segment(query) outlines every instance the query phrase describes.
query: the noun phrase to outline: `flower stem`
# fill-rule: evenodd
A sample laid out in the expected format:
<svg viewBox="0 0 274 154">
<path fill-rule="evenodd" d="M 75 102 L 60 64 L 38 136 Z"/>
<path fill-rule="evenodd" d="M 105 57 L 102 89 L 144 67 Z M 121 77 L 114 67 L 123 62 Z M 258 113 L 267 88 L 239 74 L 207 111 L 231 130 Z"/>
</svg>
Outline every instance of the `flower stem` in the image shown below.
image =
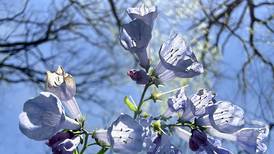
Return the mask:
<svg viewBox="0 0 274 154">
<path fill-rule="evenodd" d="M 84 144 L 82 150 L 81 149 L 80 154 L 83 154 L 86 149 L 88 146 L 88 139 L 89 135 L 87 131 L 85 130 L 83 130 L 85 135 Z"/>
<path fill-rule="evenodd" d="M 143 104 L 144 101 L 143 100 L 145 95 L 148 88 L 151 84 L 149 83 L 147 84 L 146 84 L 143 90 L 140 100 L 138 105 L 137 110 L 134 114 L 134 119 L 138 118 L 137 117 L 141 112 L 141 108 Z"/>
</svg>

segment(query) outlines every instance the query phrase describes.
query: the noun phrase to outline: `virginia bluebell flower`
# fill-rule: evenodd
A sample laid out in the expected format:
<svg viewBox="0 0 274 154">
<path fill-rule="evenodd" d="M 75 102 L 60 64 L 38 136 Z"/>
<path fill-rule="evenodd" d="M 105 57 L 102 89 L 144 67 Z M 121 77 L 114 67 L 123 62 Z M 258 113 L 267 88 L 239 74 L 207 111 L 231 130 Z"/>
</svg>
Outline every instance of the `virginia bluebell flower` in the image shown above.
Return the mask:
<svg viewBox="0 0 274 154">
<path fill-rule="evenodd" d="M 153 144 L 154 144 L 153 148 L 152 148 L 148 151 L 146 152 L 149 154 L 182 154 L 182 152 L 176 147 L 172 144 L 171 144 L 169 136 L 163 134 L 163 135 L 158 134 L 158 136 L 154 139 Z"/>
<path fill-rule="evenodd" d="M 194 107 L 193 114 L 196 116 L 202 116 L 206 114 L 210 111 L 212 110 L 213 106 L 216 102 L 215 97 L 215 93 L 206 89 L 199 89 L 198 92 L 191 97 L 191 102 L 192 102 Z"/>
<path fill-rule="evenodd" d="M 244 128 L 240 130 L 236 133 L 236 141 L 241 148 L 245 151 L 249 153 L 262 153 L 266 152 L 267 148 L 267 147 L 264 142 L 269 133 L 269 127 L 266 125 L 262 126 L 264 127 L 256 128 Z"/>
<path fill-rule="evenodd" d="M 143 68 L 148 69 L 149 67 L 149 62 L 147 53 L 147 49 L 146 49 L 150 41 L 152 36 L 151 31 L 152 33 L 152 27 L 151 27 L 141 20 L 139 19 L 135 19 L 129 23 L 122 26 L 120 33 L 120 42 L 121 44 L 124 48 L 137 56 L 140 64 Z"/>
<path fill-rule="evenodd" d="M 133 70 L 129 70 L 127 73 L 127 74 L 132 80 L 136 81 L 137 84 L 147 84 L 149 82 L 150 78 L 144 70 L 139 70 L 131 69 Z"/>
<path fill-rule="evenodd" d="M 156 73 L 158 77 L 162 82 L 173 79 L 174 77 L 189 78 L 196 76 L 204 72 L 202 64 L 198 62 L 196 57 L 189 46 L 187 46 L 182 36 L 178 34 L 174 34 L 170 36 L 170 37 L 161 47 L 161 48 L 159 52 L 160 61 L 158 65 L 156 67 Z"/>
<path fill-rule="evenodd" d="M 129 16 L 132 20 L 137 19 L 139 19 L 146 23 L 148 25 L 152 27 L 153 27 L 154 21 L 156 18 L 158 14 L 157 9 L 158 8 L 154 6 L 152 7 L 147 7 L 143 4 L 139 7 L 133 8 L 129 8 L 128 7 L 127 12 Z"/>
<path fill-rule="evenodd" d="M 177 91 L 176 95 L 169 98 L 168 101 L 168 109 L 164 116 L 168 117 L 173 115 L 177 115 L 179 114 L 182 119 L 183 117 L 183 120 L 191 120 L 194 116 L 192 112 L 192 111 L 194 107 L 190 99 L 188 98 L 187 97 L 185 93 L 185 87 L 184 87 Z"/>
<path fill-rule="evenodd" d="M 229 102 L 223 101 L 219 101 L 214 105 L 215 107 L 215 109 L 207 115 L 203 117 L 199 117 L 197 121 L 200 125 L 205 126 L 211 126 L 217 130 L 221 132 L 228 133 L 232 133 L 238 130 L 243 127 L 245 121 L 244 120 L 244 111 L 240 107 Z"/>
<path fill-rule="evenodd" d="M 54 72 L 47 71 L 46 82 L 46 88 L 48 91 L 53 93 L 58 96 L 62 103 L 66 109 L 67 113 L 68 116 L 74 119 L 78 119 L 81 117 L 81 113 L 77 103 L 74 97 L 76 93 L 76 86 L 74 78 L 69 74 L 65 72 L 63 68 L 60 66 L 58 66 L 57 70 Z"/>
<path fill-rule="evenodd" d="M 129 115 L 123 114 L 118 117 L 118 119 L 114 121 L 108 129 L 104 131 L 103 130 L 99 130 L 97 134 L 96 130 L 93 136 L 97 141 L 102 142 L 107 145 L 110 145 L 113 151 L 119 153 L 126 153 L 124 154 L 131 153 L 137 153 L 141 151 L 142 149 L 144 139 L 143 134 L 143 129 L 141 125 L 131 117 Z"/>
<path fill-rule="evenodd" d="M 189 146 L 191 150 L 197 152 L 195 153 L 204 154 L 215 154 L 213 153 L 222 154 L 230 154 L 232 153 L 228 150 L 221 147 L 221 143 L 220 140 L 215 139 L 209 136 L 204 132 L 200 130 L 196 129 L 192 129 L 191 133 L 184 129 L 179 127 L 175 127 L 175 132 L 177 136 L 189 143 Z"/>
<path fill-rule="evenodd" d="M 44 140 L 48 139 L 61 129 L 78 129 L 80 128 L 79 123 L 65 115 L 64 109 L 58 97 L 53 94 L 49 92 L 41 92 L 40 95 L 25 102 L 22 113 L 20 113 L 19 118 L 19 127 L 22 133 L 28 137 L 35 140 Z"/>
<path fill-rule="evenodd" d="M 73 154 L 73 152 L 79 144 L 80 142 L 80 136 L 75 136 L 73 133 L 69 132 L 59 132 L 56 134 L 48 140 L 47 145 L 52 148 L 52 150 L 53 154 Z"/>
</svg>

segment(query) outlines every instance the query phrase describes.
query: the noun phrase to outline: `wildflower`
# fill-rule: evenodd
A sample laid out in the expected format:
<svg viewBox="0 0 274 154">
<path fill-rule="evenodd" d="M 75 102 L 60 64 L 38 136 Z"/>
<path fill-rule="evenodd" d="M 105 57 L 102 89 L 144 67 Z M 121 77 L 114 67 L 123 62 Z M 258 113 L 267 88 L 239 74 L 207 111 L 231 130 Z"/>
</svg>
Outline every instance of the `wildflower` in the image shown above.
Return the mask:
<svg viewBox="0 0 274 154">
<path fill-rule="evenodd" d="M 61 129 L 79 129 L 80 127 L 78 123 L 72 119 L 66 116 L 62 105 L 61 102 L 58 97 L 53 94 L 49 92 L 41 92 L 40 95 L 34 98 L 29 100 L 24 104 L 23 111 L 19 116 L 19 127 L 22 133 L 28 137 L 35 140 L 44 140 L 48 139 Z"/>
<path fill-rule="evenodd" d="M 119 153 L 137 153 L 141 151 L 142 149 L 143 141 L 144 139 L 142 135 L 143 133 L 143 129 L 141 125 L 131 117 L 129 115 L 123 114 L 119 116 L 117 120 L 115 120 L 107 130 L 100 130 L 99 133 L 95 132 L 93 136 L 97 141 L 102 142 L 107 145 L 110 145 L 114 152 Z"/>
<path fill-rule="evenodd" d="M 46 84 L 46 89 L 50 92 L 54 93 L 62 102 L 68 112 L 67 115 L 72 118 L 74 119 L 78 119 L 81 117 L 81 113 L 77 103 L 74 97 L 76 93 L 76 86 L 74 78 L 69 74 L 65 72 L 63 68 L 60 66 L 58 66 L 57 70 L 54 72 L 47 71 Z"/>
<path fill-rule="evenodd" d="M 182 154 L 182 152 L 170 142 L 169 136 L 162 134 L 163 135 L 158 134 L 158 136 L 154 139 L 153 144 L 154 144 L 153 148 L 148 151 L 147 153 L 150 154 L 163 154 L 161 153 L 166 154 L 164 153 L 173 154 Z"/>
<path fill-rule="evenodd" d="M 238 130 L 243 127 L 244 123 L 244 111 L 240 107 L 229 102 L 223 101 L 219 101 L 214 105 L 215 107 L 215 109 L 206 116 L 202 117 L 199 117 L 197 121 L 201 125 L 207 126 L 211 126 L 217 130 L 221 132 L 228 133 L 232 133 Z"/>
<path fill-rule="evenodd" d="M 245 151 L 249 153 L 262 153 L 266 152 L 267 148 L 267 147 L 264 142 L 269 133 L 269 129 L 268 126 L 265 125 L 265 126 L 258 128 L 244 128 L 240 130 L 236 133 L 236 141 L 241 148 Z"/>
<path fill-rule="evenodd" d="M 174 34 L 170 36 L 170 37 L 161 47 L 160 51 L 159 52 L 160 61 L 158 65 L 156 67 L 156 73 L 158 77 L 162 82 L 170 80 L 174 78 L 174 77 L 189 78 L 196 76 L 202 73 L 203 73 L 203 68 L 202 64 L 198 62 L 196 57 L 194 53 L 192 52 L 191 48 L 187 46 L 184 40 L 181 35 L 177 34 Z"/>
<path fill-rule="evenodd" d="M 157 9 L 158 8 L 154 6 L 152 7 L 146 7 L 143 3 L 140 7 L 132 8 L 128 8 L 127 11 L 128 14 L 132 20 L 137 19 L 139 19 L 146 23 L 148 25 L 152 27 L 153 27 L 154 21 L 156 18 L 158 14 Z"/>
<path fill-rule="evenodd" d="M 149 67 L 149 62 L 147 53 L 147 49 L 146 49 L 152 36 L 151 31 L 152 33 L 152 28 L 141 20 L 139 19 L 135 19 L 129 23 L 122 26 L 120 33 L 120 42 L 121 44 L 124 48 L 137 56 L 140 64 L 143 68 L 148 69 Z"/>
</svg>

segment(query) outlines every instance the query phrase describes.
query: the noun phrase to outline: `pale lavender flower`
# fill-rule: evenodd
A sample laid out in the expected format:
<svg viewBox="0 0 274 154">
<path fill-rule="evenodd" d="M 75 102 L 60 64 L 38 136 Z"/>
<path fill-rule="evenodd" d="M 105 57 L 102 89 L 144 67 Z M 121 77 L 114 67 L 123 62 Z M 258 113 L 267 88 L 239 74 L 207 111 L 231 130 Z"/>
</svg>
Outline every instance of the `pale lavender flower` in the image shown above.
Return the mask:
<svg viewBox="0 0 274 154">
<path fill-rule="evenodd" d="M 151 31 L 152 33 L 152 27 L 151 27 L 141 20 L 139 19 L 135 19 L 129 23 L 122 26 L 120 33 L 120 42 L 123 47 L 127 50 L 131 52 L 137 56 L 139 60 L 140 65 L 144 68 L 147 69 L 149 68 L 149 62 L 147 53 L 147 49 L 146 49 L 152 36 Z"/>
<path fill-rule="evenodd" d="M 40 95 L 25 102 L 22 113 L 20 113 L 19 118 L 19 127 L 22 133 L 28 137 L 35 140 L 44 140 L 48 139 L 61 129 L 78 129 L 80 128 L 79 123 L 70 118 L 66 116 L 62 105 L 61 102 L 58 97 L 53 94 L 49 92 L 41 92 Z"/>
<path fill-rule="evenodd" d="M 190 99 L 188 98 L 187 97 L 185 93 L 185 89 L 184 87 L 177 91 L 176 95 L 169 98 L 168 101 L 168 110 L 165 114 L 166 117 L 170 116 L 175 115 L 179 113 L 182 120 L 185 121 L 191 120 L 194 116 L 192 112 L 194 109 L 194 107 Z"/>
<path fill-rule="evenodd" d="M 127 74 L 132 80 L 136 81 L 137 84 L 146 84 L 148 83 L 150 78 L 144 70 L 138 70 L 132 69 L 128 71 Z"/>
<path fill-rule="evenodd" d="M 189 143 L 189 146 L 191 150 L 197 152 L 195 153 L 204 154 L 212 154 L 216 153 L 221 154 L 230 154 L 232 153 L 228 150 L 221 147 L 221 143 L 220 140 L 218 140 L 206 135 L 205 132 L 202 131 L 197 129 L 193 129 L 191 132 L 191 133 L 186 130 L 179 127 L 175 127 L 174 129 L 177 136 Z"/>
<path fill-rule="evenodd" d="M 178 34 L 174 34 L 170 36 L 170 37 L 161 47 L 160 51 L 159 52 L 160 62 L 156 68 L 156 75 L 157 73 L 159 79 L 163 82 L 171 79 L 175 77 L 188 78 L 190 78 L 196 76 L 204 72 L 202 64 L 198 62 L 196 57 L 189 46 L 187 46 L 182 36 Z"/>
<path fill-rule="evenodd" d="M 154 144 L 153 148 L 146 152 L 149 154 L 182 154 L 182 152 L 176 147 L 172 144 L 171 144 L 169 136 L 163 134 L 163 135 L 158 134 L 158 136 L 154 139 L 153 144 Z"/>
<path fill-rule="evenodd" d="M 47 145 L 52 148 L 52 150 L 53 154 L 73 154 L 73 152 L 79 144 L 80 142 L 80 136 L 76 136 L 72 134 L 74 133 L 68 132 L 59 132 L 56 134 L 48 140 Z"/>
<path fill-rule="evenodd" d="M 156 20 L 157 14 L 158 16 L 157 7 L 153 6 L 154 7 L 146 7 L 143 3 L 141 6 L 134 8 L 128 8 L 127 11 L 128 14 L 132 20 L 137 19 L 139 19 L 146 23 L 146 24 L 151 26 L 152 28 L 155 18 Z"/>
<path fill-rule="evenodd" d="M 215 97 L 215 93 L 206 89 L 200 89 L 198 92 L 191 97 L 191 102 L 192 102 L 194 107 L 193 114 L 196 116 L 202 116 L 208 113 L 208 111 L 211 111 L 211 109 L 216 102 L 214 98 Z"/>
<path fill-rule="evenodd" d="M 245 121 L 244 120 L 244 113 L 243 109 L 238 106 L 233 104 L 229 102 L 224 101 L 220 101 L 215 104 L 215 109 L 213 109 L 211 113 L 210 111 L 209 114 L 203 117 L 200 117 L 197 121 L 199 125 L 204 126 L 211 126 L 217 130 L 224 133 L 231 133 L 235 132 L 243 127 Z"/>
<path fill-rule="evenodd" d="M 102 142 L 107 145 L 111 146 L 112 150 L 117 153 L 137 153 L 141 151 L 142 149 L 144 139 L 143 136 L 143 129 L 141 125 L 131 117 L 129 115 L 123 114 L 118 117 L 118 119 L 114 121 L 108 129 L 104 131 L 100 129 L 99 133 L 95 132 L 94 137 L 97 141 Z"/>
<path fill-rule="evenodd" d="M 74 119 L 78 119 L 81 117 L 81 113 L 78 105 L 74 97 L 76 93 L 76 86 L 74 78 L 69 74 L 64 71 L 63 67 L 59 66 L 58 66 L 57 70 L 54 72 L 47 71 L 46 82 L 46 89 L 50 92 L 54 93 L 59 98 L 66 109 L 67 113 L 68 116 Z"/>
<path fill-rule="evenodd" d="M 249 153 L 262 153 L 266 152 L 267 148 L 267 147 L 264 142 L 269 133 L 269 129 L 268 126 L 264 125 L 266 126 L 259 128 L 244 128 L 240 130 L 236 133 L 236 141 L 241 148 L 245 151 Z"/>
</svg>

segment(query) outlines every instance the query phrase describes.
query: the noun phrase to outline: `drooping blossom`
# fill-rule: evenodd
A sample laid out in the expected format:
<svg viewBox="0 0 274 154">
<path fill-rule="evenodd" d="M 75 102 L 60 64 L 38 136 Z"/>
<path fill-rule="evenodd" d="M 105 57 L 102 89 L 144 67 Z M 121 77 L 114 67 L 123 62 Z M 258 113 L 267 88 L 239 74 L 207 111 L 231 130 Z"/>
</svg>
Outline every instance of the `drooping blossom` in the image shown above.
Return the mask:
<svg viewBox="0 0 274 154">
<path fill-rule="evenodd" d="M 131 117 L 129 115 L 123 114 L 119 116 L 117 120 L 115 120 L 107 130 L 101 130 L 97 133 L 96 131 L 93 136 L 97 141 L 98 141 L 110 146 L 114 152 L 127 154 L 128 153 L 137 153 L 141 151 L 142 149 L 143 141 L 144 139 L 142 135 L 143 135 L 143 130 L 141 125 Z"/>
<path fill-rule="evenodd" d="M 120 32 L 120 42 L 121 44 L 124 48 L 137 56 L 140 64 L 143 68 L 148 69 L 149 67 L 149 62 L 148 58 L 147 49 L 146 49 L 150 41 L 152 36 L 151 31 L 152 33 L 152 27 L 148 25 L 143 21 L 139 19 L 135 19 L 135 20 L 123 25 Z"/>
<path fill-rule="evenodd" d="M 59 132 L 56 134 L 48 140 L 47 145 L 52 148 L 52 150 L 53 154 L 73 154 L 73 152 L 79 144 L 80 142 L 80 136 L 75 136 L 73 133 L 69 132 Z"/>
<path fill-rule="evenodd" d="M 28 137 L 35 140 L 45 140 L 50 138 L 51 137 L 61 129 L 72 129 L 72 130 L 80 128 L 79 123 L 72 119 L 66 116 L 61 102 L 57 96 L 49 92 L 41 92 L 40 95 L 25 102 L 23 109 L 23 111 L 19 116 L 19 127 L 22 133 Z"/>
<path fill-rule="evenodd" d="M 66 109 L 67 113 L 68 116 L 74 119 L 78 119 L 81 117 L 81 113 L 78 105 L 74 97 L 76 93 L 76 86 L 74 78 L 69 74 L 64 71 L 63 67 L 59 66 L 58 66 L 57 70 L 54 72 L 47 71 L 46 82 L 46 89 L 50 92 L 54 93 L 57 97 L 58 96 L 62 103 Z"/>
<path fill-rule="evenodd" d="M 160 61 L 158 65 L 156 67 L 156 73 L 159 79 L 163 82 L 173 79 L 174 77 L 189 78 L 196 76 L 204 72 L 203 67 L 201 63 L 199 63 L 194 53 L 190 47 L 186 45 L 186 44 L 182 36 L 178 34 L 172 34 L 169 39 L 162 45 L 160 50 L 159 53 Z"/>
<path fill-rule="evenodd" d="M 148 83 L 150 78 L 149 77 L 145 71 L 143 70 L 138 70 L 132 69 L 128 71 L 127 74 L 132 80 L 136 81 L 137 84 L 146 84 Z"/>
</svg>

